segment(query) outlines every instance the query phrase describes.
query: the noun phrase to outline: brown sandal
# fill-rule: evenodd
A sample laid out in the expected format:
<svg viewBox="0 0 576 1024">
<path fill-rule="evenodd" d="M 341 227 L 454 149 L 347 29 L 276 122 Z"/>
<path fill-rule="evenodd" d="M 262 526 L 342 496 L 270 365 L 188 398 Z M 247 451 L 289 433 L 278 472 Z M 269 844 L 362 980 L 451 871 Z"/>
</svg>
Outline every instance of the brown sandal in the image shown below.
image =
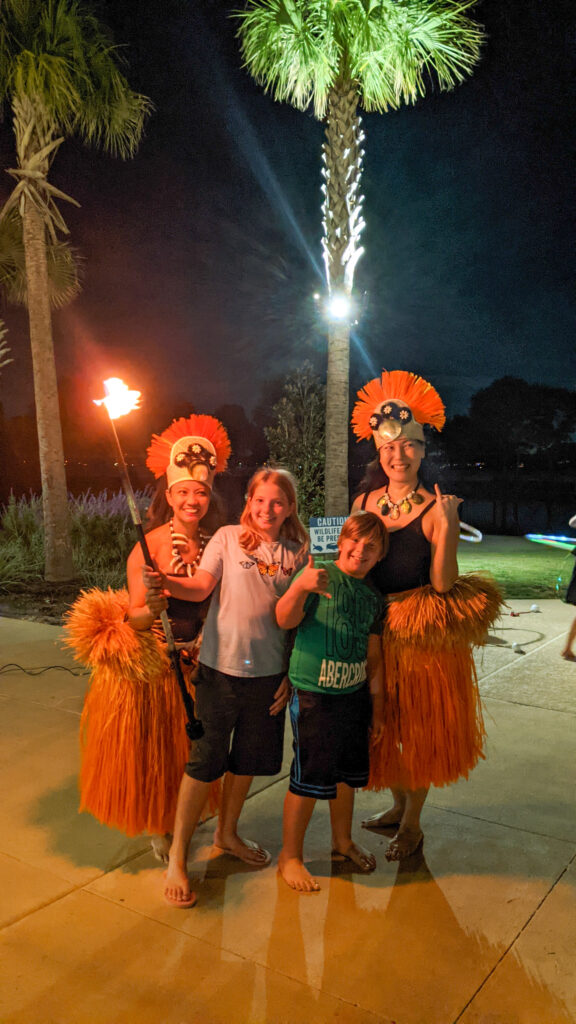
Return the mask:
<svg viewBox="0 0 576 1024">
<path fill-rule="evenodd" d="M 396 828 L 400 825 L 400 819 L 401 815 L 394 814 L 392 817 L 396 819 L 387 821 L 383 820 L 391 813 L 392 810 L 373 815 L 361 822 L 361 827 L 368 830 L 378 831 Z"/>
</svg>

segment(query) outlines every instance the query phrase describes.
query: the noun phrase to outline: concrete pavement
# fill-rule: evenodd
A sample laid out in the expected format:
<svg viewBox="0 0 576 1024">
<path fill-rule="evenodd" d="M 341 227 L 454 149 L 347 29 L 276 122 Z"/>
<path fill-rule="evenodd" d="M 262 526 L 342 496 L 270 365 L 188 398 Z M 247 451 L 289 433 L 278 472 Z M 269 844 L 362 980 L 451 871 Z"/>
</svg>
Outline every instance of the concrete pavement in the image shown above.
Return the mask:
<svg viewBox="0 0 576 1024">
<path fill-rule="evenodd" d="M 144 839 L 130 840 L 77 812 L 78 722 L 87 680 L 59 645 L 60 629 L 27 621 L 0 619 L 0 666 L 14 662 L 30 670 L 56 664 L 62 668 L 31 676 L 14 667 L 0 674 L 1 735 L 0 886 L 0 1021 L 4 1024 L 320 1024 L 456 1024 L 567 1024 L 576 1020 L 576 840 L 575 783 L 576 665 L 561 660 L 562 641 L 575 609 L 556 601 L 539 602 L 540 611 L 530 611 L 532 601 L 511 601 L 519 616 L 506 615 L 477 659 L 488 729 L 487 757 L 468 780 L 430 794 L 424 814 L 424 854 L 402 867 L 385 861 L 386 839 L 363 831 L 361 840 L 375 852 L 379 865 L 372 875 L 353 874 L 331 865 L 327 808 L 317 806 L 307 838 L 306 859 L 323 886 L 319 895 L 297 896 L 281 881 L 273 865 L 256 873 L 211 848 L 212 822 L 200 827 L 190 857 L 199 903 L 189 912 L 170 908 L 160 897 L 162 874 Z M 263 781 L 246 803 L 241 829 L 278 855 L 289 751 L 288 743 L 282 777 Z M 355 820 L 386 805 L 380 794 L 357 795 Z"/>
</svg>

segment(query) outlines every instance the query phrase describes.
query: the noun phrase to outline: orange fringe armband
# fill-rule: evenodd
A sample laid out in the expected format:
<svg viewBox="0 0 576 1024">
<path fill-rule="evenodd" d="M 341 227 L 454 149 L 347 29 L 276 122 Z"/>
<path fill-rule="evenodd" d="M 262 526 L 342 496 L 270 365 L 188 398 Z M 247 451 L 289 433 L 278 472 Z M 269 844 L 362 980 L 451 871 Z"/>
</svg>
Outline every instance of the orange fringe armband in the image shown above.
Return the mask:
<svg viewBox="0 0 576 1024">
<path fill-rule="evenodd" d="M 377 790 L 392 787 L 414 790 L 432 785 L 443 786 L 468 775 L 479 759 L 484 757 L 485 730 L 472 648 L 484 644 L 489 629 L 499 616 L 503 603 L 502 596 L 493 581 L 476 573 L 460 577 L 448 593 L 439 594 L 430 586 L 391 596 L 382 633 L 382 655 L 384 663 L 385 727 L 382 738 L 371 745 L 371 765 L 368 789 Z"/>
<path fill-rule="evenodd" d="M 132 836 L 145 832 L 151 835 L 162 835 L 173 830 L 178 792 L 189 749 L 184 705 L 165 649 L 151 631 L 135 631 L 126 620 L 128 592 L 90 590 L 81 594 L 65 617 L 66 645 L 74 650 L 76 659 L 92 669 L 80 725 L 81 758 L 79 811 L 88 811 L 101 822 Z M 206 817 L 218 809 L 220 786 L 218 782 L 210 788 Z M 183 665 L 184 672 L 191 676 L 193 667 Z M 187 685 L 193 695 L 191 680 L 187 678 Z"/>
</svg>

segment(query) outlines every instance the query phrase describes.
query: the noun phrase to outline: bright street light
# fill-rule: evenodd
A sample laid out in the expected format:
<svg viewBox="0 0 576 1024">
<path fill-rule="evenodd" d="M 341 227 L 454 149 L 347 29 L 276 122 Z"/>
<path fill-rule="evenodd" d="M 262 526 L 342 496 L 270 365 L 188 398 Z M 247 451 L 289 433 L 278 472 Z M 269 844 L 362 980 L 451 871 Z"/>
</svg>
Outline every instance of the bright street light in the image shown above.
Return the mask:
<svg viewBox="0 0 576 1024">
<path fill-rule="evenodd" d="M 329 319 L 335 321 L 344 321 L 352 319 L 353 308 L 353 304 L 349 296 L 344 293 L 335 293 L 329 297 L 326 306 L 326 314 Z"/>
</svg>

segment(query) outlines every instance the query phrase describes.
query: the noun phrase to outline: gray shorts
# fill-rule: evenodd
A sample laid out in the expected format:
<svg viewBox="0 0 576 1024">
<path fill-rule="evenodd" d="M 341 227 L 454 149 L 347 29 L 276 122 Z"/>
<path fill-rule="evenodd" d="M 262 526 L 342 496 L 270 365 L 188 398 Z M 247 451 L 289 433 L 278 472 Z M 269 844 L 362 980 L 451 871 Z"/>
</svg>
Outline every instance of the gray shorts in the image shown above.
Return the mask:
<svg viewBox="0 0 576 1024">
<path fill-rule="evenodd" d="M 273 717 L 269 713 L 276 692 L 286 673 L 271 676 L 247 678 L 228 675 L 200 663 L 195 681 L 196 693 L 196 714 L 204 728 L 204 735 L 192 743 L 188 762 L 185 768 L 186 774 L 199 781 L 210 782 L 219 778 L 227 771 L 237 775 L 271 776 L 277 774 L 282 767 L 285 714 L 285 709 Z"/>
</svg>

